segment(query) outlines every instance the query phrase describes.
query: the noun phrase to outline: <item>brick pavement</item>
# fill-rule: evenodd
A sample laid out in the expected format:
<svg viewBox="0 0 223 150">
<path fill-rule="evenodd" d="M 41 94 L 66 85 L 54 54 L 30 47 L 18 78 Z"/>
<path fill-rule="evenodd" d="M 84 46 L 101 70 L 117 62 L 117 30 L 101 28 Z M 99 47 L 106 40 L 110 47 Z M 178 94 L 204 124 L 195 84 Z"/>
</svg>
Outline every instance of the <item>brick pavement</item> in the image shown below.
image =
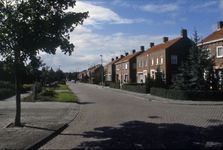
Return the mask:
<svg viewBox="0 0 223 150">
<path fill-rule="evenodd" d="M 67 83 L 80 101 L 80 111 L 78 116 L 69 125 L 64 131 L 44 145 L 39 149 L 124 149 L 204 149 L 223 149 L 223 137 L 221 133 L 223 132 L 223 122 L 222 103 L 213 102 L 213 106 L 210 102 L 202 103 L 187 101 L 179 102 L 152 96 L 106 88 L 101 88 L 98 86 L 83 84 L 71 84 Z"/>
<path fill-rule="evenodd" d="M 15 100 L 15 95 L 13 97 L 0 101 L 0 149 L 27 149 L 42 141 L 48 137 L 53 135 L 57 131 L 66 127 L 68 123 L 72 121 L 77 115 L 79 111 L 79 106 L 77 103 L 43 102 L 21 102 L 21 123 L 25 123 L 25 127 L 12 127 L 6 128 L 9 124 L 14 122 L 15 114 L 15 109 L 16 105 Z M 28 95 L 29 94 L 22 94 L 21 97 Z"/>
</svg>

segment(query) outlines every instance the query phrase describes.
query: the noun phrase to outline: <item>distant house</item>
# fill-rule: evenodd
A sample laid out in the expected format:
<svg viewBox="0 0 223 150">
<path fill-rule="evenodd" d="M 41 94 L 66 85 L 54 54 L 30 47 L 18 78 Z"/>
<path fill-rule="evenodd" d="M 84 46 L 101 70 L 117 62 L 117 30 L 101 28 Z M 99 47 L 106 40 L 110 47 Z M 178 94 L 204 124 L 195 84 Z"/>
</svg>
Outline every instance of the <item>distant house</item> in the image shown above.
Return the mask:
<svg viewBox="0 0 223 150">
<path fill-rule="evenodd" d="M 87 74 L 89 78 L 90 76 L 90 80 L 91 80 L 95 77 L 93 76 L 99 73 L 101 73 L 101 69 L 103 69 L 103 67 L 100 63 L 99 65 L 97 65 L 88 69 Z"/>
<path fill-rule="evenodd" d="M 135 50 L 132 50 L 132 54 L 125 53 L 125 56 L 121 55 L 119 60 L 115 63 L 116 71 L 115 81 L 118 82 L 120 81 L 122 83 L 127 83 L 131 80 L 132 82 L 136 82 L 136 57 L 142 53 L 143 51 L 144 53 L 144 46 L 141 46 L 141 50 L 136 52 Z"/>
<path fill-rule="evenodd" d="M 223 73 L 223 21 L 219 21 L 217 24 L 218 28 L 217 30 L 199 42 L 198 45 L 199 46 L 203 45 L 203 46 L 207 52 L 208 50 L 208 57 L 213 57 L 214 55 L 215 60 L 215 64 L 216 66 L 214 68 L 219 76 L 220 78 L 220 83 L 222 83 L 223 79 L 222 75 Z"/>
<path fill-rule="evenodd" d="M 187 36 L 187 30 L 183 29 L 181 31 L 181 37 L 176 38 L 171 40 L 168 39 L 168 37 L 163 37 L 163 43 L 156 45 L 154 43 L 150 43 L 150 48 L 146 50 L 146 51 L 142 53 L 136 58 L 137 68 L 137 82 L 140 83 L 145 83 L 148 73 L 150 73 L 150 75 L 154 80 L 156 77 L 156 71 L 158 66 L 160 66 L 161 71 L 163 75 L 163 77 L 167 85 L 170 85 L 178 72 L 178 67 L 180 66 L 181 62 L 182 61 L 186 60 L 186 56 L 188 55 L 189 49 L 191 45 L 191 41 Z"/>
<path fill-rule="evenodd" d="M 107 64 L 104 68 L 105 76 L 105 81 L 111 82 L 115 82 L 115 78 L 116 72 L 115 63 L 121 59 L 121 58 L 116 57 L 116 59 L 112 58 L 111 62 Z"/>
</svg>

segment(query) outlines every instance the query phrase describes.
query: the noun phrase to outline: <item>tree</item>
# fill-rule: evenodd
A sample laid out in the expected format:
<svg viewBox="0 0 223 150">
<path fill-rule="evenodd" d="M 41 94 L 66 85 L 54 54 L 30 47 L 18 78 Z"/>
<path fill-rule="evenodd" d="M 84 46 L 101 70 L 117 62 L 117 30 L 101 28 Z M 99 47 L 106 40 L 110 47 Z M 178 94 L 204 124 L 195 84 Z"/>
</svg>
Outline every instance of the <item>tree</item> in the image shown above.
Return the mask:
<svg viewBox="0 0 223 150">
<path fill-rule="evenodd" d="M 203 90 L 206 88 L 207 80 L 205 81 L 204 77 L 205 71 L 207 71 L 211 74 L 208 75 L 212 75 L 214 63 L 214 57 L 210 58 L 208 58 L 208 51 L 204 50 L 206 49 L 206 47 L 202 45 L 198 47 L 198 43 L 200 39 L 197 33 L 197 30 L 195 29 L 191 39 L 191 47 L 189 50 L 189 54 L 186 62 L 182 62 L 182 64 L 180 68 L 179 69 L 180 73 L 177 76 L 175 82 L 174 80 L 175 89 L 184 90 Z"/>
<path fill-rule="evenodd" d="M 153 84 L 154 87 L 164 88 L 165 86 L 165 84 L 163 80 L 161 71 L 160 70 L 160 66 L 157 67 L 156 77 Z"/>
<path fill-rule="evenodd" d="M 69 12 L 65 11 L 70 7 L 75 7 L 75 1 L 73 0 L 10 0 L 6 1 L 0 1 L 0 7 L 1 11 L 0 16 L 1 21 L 0 24 L 0 36 L 1 40 L 0 45 L 1 47 L 0 52 L 3 57 L 12 59 L 15 70 L 16 96 L 16 110 L 15 125 L 20 126 L 21 107 L 20 100 L 20 66 L 24 65 L 25 61 L 34 59 L 39 51 L 45 52 L 49 54 L 55 54 L 56 48 L 60 47 L 60 48 L 64 54 L 72 54 L 74 48 L 73 44 L 69 42 L 70 37 L 69 33 L 73 31 L 78 24 L 83 24 L 84 19 L 88 18 L 88 12 L 81 13 Z"/>
</svg>

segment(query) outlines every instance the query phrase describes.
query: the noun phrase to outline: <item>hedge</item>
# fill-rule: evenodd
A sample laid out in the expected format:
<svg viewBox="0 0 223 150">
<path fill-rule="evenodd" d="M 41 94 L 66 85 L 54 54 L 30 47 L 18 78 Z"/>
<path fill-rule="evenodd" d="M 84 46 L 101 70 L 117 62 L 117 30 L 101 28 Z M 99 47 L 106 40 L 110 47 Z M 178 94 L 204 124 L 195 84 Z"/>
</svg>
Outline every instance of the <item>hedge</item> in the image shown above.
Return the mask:
<svg viewBox="0 0 223 150">
<path fill-rule="evenodd" d="M 15 91 L 9 88 L 1 88 L 0 91 L 0 100 L 8 98 L 15 95 Z"/>
<path fill-rule="evenodd" d="M 122 85 L 122 89 L 125 90 L 136 92 L 143 93 L 147 93 L 147 90 L 145 86 L 135 85 L 129 84 L 131 85 L 127 84 L 123 84 L 125 85 Z"/>
<path fill-rule="evenodd" d="M 110 88 L 115 88 L 120 89 L 120 84 L 118 83 L 110 83 Z"/>
<path fill-rule="evenodd" d="M 172 99 L 187 100 L 196 100 L 215 101 L 223 101 L 223 92 L 221 91 L 190 91 L 174 90 L 170 89 L 156 88 L 152 87 L 154 88 L 151 88 L 151 95 L 154 95 L 163 97 Z"/>
</svg>

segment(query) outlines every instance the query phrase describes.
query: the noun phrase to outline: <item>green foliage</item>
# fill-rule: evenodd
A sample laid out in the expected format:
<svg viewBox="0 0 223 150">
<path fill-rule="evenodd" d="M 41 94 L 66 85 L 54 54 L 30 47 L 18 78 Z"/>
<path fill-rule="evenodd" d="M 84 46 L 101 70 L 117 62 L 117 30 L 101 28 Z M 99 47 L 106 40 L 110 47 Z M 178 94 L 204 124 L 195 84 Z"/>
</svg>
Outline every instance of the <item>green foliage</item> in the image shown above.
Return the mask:
<svg viewBox="0 0 223 150">
<path fill-rule="evenodd" d="M 149 72 L 146 78 L 145 86 L 147 91 L 145 92 L 150 93 L 150 88 L 153 87 L 154 81 L 151 77 L 150 74 Z"/>
<path fill-rule="evenodd" d="M 165 84 L 162 77 L 162 73 L 160 71 L 160 66 L 157 67 L 156 77 L 153 83 L 153 86 L 159 88 L 164 88 L 165 86 Z"/>
<path fill-rule="evenodd" d="M 110 83 L 110 88 L 115 88 L 120 89 L 120 83 Z"/>
<path fill-rule="evenodd" d="M 57 90 L 70 90 L 70 89 L 67 85 L 63 85 L 59 84 L 59 88 L 58 86 Z"/>
<path fill-rule="evenodd" d="M 137 85 L 137 84 L 134 85 L 130 84 L 132 85 L 127 84 L 123 84 L 125 85 L 122 85 L 122 89 L 125 90 L 136 92 L 141 93 L 147 93 L 147 91 L 146 86 L 144 86 L 141 84 Z"/>
<path fill-rule="evenodd" d="M 195 28 L 195 33 L 193 34 L 193 38 L 190 40 L 192 41 L 191 45 L 192 45 L 190 49 L 189 50 L 189 55 L 186 62 L 182 62 L 182 64 L 180 68 L 179 69 L 180 73 L 177 76 L 175 82 L 174 80 L 175 89 L 182 90 L 203 90 L 207 89 L 207 81 L 205 81 L 204 76 L 205 69 L 206 70 L 210 71 L 208 72 L 213 72 L 214 60 L 214 58 L 207 58 L 208 54 L 208 53 L 205 49 L 207 48 L 202 45 L 198 47 L 197 45 L 199 40 L 200 40 L 197 33 L 197 31 Z M 209 77 L 209 79 L 213 80 L 214 83 L 214 78 Z"/>
<path fill-rule="evenodd" d="M 188 100 L 205 101 L 223 101 L 222 96 L 223 98 L 223 92 L 221 91 L 204 91 L 180 90 L 165 89 L 161 88 L 151 88 L 151 95 L 161 96 L 161 97 L 173 99 L 182 100 Z"/>
<path fill-rule="evenodd" d="M 15 95 L 15 91 L 9 88 L 0 88 L 0 100 L 8 98 Z"/>
</svg>

